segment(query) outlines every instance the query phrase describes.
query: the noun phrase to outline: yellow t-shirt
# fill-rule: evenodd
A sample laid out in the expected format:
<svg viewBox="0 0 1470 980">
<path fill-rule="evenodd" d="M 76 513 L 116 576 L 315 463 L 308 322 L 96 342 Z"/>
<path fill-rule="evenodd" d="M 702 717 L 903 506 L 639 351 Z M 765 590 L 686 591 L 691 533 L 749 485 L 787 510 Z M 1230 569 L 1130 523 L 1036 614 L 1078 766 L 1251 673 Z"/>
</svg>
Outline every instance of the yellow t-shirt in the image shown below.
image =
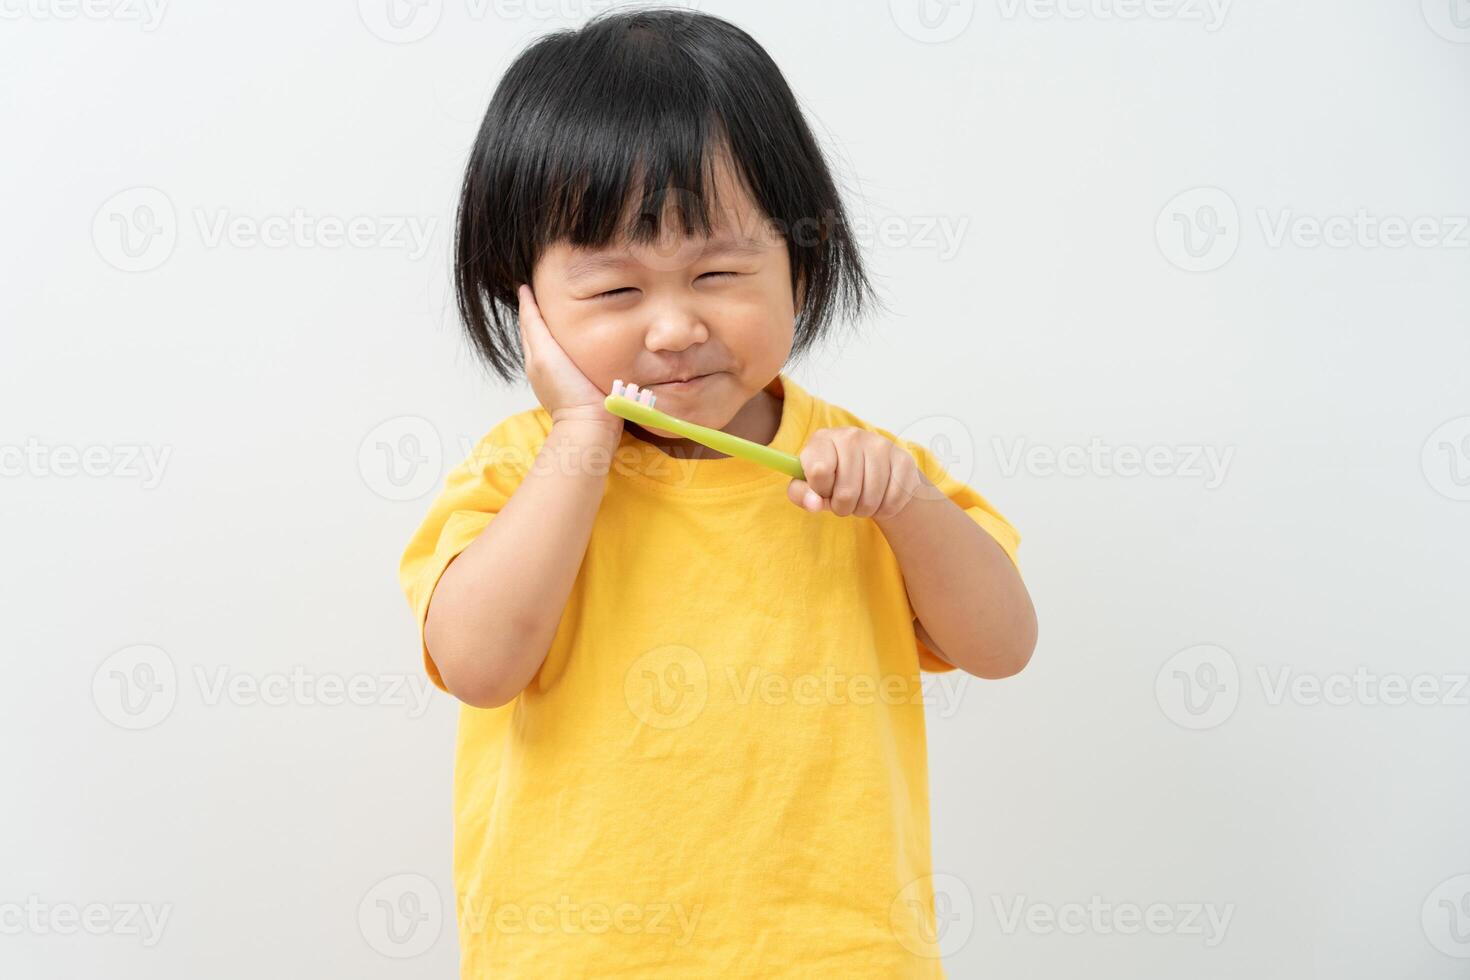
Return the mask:
<svg viewBox="0 0 1470 980">
<path fill-rule="evenodd" d="M 898 561 L 872 519 L 808 513 L 787 500 L 787 476 L 737 458 L 678 460 L 624 430 L 583 560 L 550 650 L 532 683 L 508 705 L 490 710 L 461 706 L 454 783 L 454 879 L 463 977 L 941 977 L 932 886 L 924 709 L 919 670 L 953 670 L 919 642 Z M 552 422 L 541 407 L 506 418 L 454 469 L 402 558 L 400 579 L 422 630 L 433 589 L 446 566 L 493 520 L 535 460 Z M 773 447 L 796 455 L 817 428 L 855 426 L 880 433 L 912 453 L 928 477 L 1015 557 L 1018 534 L 978 493 L 951 478 L 930 453 L 809 394 L 783 373 L 767 389 L 784 401 Z M 424 663 L 434 684 L 444 685 L 425 648 Z"/>
</svg>

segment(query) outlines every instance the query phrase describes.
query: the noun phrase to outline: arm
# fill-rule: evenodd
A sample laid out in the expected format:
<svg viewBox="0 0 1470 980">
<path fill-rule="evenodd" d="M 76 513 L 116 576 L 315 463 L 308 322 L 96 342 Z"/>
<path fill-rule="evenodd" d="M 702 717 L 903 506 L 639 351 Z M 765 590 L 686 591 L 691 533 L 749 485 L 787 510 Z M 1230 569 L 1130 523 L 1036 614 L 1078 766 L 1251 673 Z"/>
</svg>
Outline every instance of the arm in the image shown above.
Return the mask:
<svg viewBox="0 0 1470 980">
<path fill-rule="evenodd" d="M 1001 546 L 953 501 L 941 493 L 920 473 L 927 490 L 911 496 L 894 516 L 874 516 L 899 561 L 911 603 L 919 618 L 918 635 L 943 660 L 981 678 L 1003 678 L 1019 672 L 1029 661 L 1037 639 L 1037 619 L 1028 592 L 1016 568 Z"/>
<path fill-rule="evenodd" d="M 534 465 L 501 510 L 472 543 L 447 566 L 432 594 L 425 624 L 425 642 L 447 689 L 458 699 L 477 708 L 497 707 L 509 702 L 526 687 L 546 657 L 583 558 L 606 485 L 608 464 L 620 438 L 621 425 L 585 420 L 555 421 Z"/>
<path fill-rule="evenodd" d="M 883 433 L 849 426 L 821 429 L 813 433 L 799 455 L 805 478 L 791 481 L 787 498 L 809 511 L 870 518 L 880 527 L 899 562 L 910 602 L 918 617 L 916 634 L 938 657 L 967 672 L 985 678 L 1001 678 L 1017 673 L 1028 663 L 1036 642 L 1037 622 L 1028 592 L 1007 552 L 957 503 L 933 483 L 914 456 Z M 922 448 L 916 448 L 934 472 L 942 472 Z"/>
</svg>

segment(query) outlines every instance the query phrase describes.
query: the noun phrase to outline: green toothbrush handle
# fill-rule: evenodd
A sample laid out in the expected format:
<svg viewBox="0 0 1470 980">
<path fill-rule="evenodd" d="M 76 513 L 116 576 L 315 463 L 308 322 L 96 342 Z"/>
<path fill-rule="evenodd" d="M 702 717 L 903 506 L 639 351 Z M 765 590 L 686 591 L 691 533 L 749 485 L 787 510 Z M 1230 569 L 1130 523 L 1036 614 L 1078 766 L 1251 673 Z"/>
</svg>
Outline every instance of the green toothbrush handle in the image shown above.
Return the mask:
<svg viewBox="0 0 1470 980">
<path fill-rule="evenodd" d="M 722 431 L 682 420 L 619 395 L 608 395 L 604 404 L 609 412 L 641 425 L 672 432 L 720 452 L 745 459 L 781 472 L 795 479 L 805 479 L 804 472 L 797 457 Z"/>
</svg>

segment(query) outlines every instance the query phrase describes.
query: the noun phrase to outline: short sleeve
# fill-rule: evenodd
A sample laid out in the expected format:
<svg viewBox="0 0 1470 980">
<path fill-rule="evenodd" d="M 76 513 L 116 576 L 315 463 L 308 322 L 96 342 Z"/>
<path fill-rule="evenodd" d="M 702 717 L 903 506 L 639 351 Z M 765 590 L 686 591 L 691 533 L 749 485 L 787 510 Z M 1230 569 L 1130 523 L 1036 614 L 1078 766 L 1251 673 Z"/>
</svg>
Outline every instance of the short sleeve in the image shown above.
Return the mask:
<svg viewBox="0 0 1470 980">
<path fill-rule="evenodd" d="M 917 442 L 891 437 L 894 442 L 914 457 L 921 470 L 938 491 L 943 493 L 958 506 L 999 544 L 1019 571 L 1017 553 L 1020 541 L 1019 533 L 982 495 L 947 472 L 934 454 Z M 941 659 L 918 637 L 916 631 L 920 668 L 932 672 L 943 672 L 955 670 L 955 666 Z M 916 622 L 918 618 L 910 606 L 910 611 Z"/>
<path fill-rule="evenodd" d="M 442 690 L 448 691 L 423 639 L 431 596 L 447 566 L 478 537 L 501 510 L 530 469 L 545 435 L 529 412 L 505 420 L 489 432 L 464 459 L 447 474 L 445 484 L 404 551 L 399 564 L 399 581 L 417 621 L 422 660 L 430 680 Z"/>
</svg>

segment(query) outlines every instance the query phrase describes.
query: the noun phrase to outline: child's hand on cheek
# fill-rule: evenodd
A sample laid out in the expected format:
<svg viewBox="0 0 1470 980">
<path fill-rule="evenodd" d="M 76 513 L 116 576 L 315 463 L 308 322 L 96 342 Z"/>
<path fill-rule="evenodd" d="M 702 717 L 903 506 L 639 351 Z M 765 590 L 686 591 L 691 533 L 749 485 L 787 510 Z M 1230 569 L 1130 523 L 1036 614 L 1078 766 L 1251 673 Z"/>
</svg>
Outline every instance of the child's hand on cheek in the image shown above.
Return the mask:
<svg viewBox="0 0 1470 980">
<path fill-rule="evenodd" d="M 582 372 L 552 335 L 541 314 L 530 286 L 522 284 L 518 289 L 519 309 L 518 324 L 527 377 L 537 398 L 555 421 L 591 421 L 621 430 L 622 420 L 605 409 L 604 402 L 606 395 Z"/>
<path fill-rule="evenodd" d="M 792 480 L 788 487 L 788 498 L 795 504 L 812 513 L 828 511 L 837 516 L 870 517 L 881 522 L 900 513 L 924 482 L 924 478 L 912 456 L 879 434 L 855 427 L 822 428 L 813 433 L 798 455 L 806 480 Z"/>
</svg>

